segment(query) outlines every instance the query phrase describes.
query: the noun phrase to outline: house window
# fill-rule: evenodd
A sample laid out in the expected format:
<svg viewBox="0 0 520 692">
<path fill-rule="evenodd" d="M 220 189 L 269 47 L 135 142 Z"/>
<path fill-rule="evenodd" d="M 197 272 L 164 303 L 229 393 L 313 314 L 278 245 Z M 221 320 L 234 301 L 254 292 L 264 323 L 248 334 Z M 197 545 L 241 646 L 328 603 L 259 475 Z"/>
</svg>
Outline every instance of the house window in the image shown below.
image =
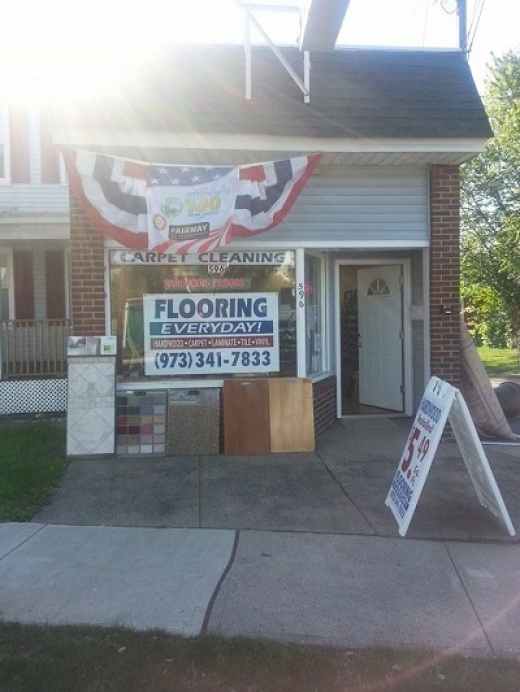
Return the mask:
<svg viewBox="0 0 520 692">
<path fill-rule="evenodd" d="M 44 111 L 40 111 L 40 145 L 41 167 L 41 183 L 60 183 L 64 181 L 64 167 L 57 147 L 53 141 L 49 120 Z"/>
<path fill-rule="evenodd" d="M 8 130 L 10 157 L 10 171 L 9 176 L 11 184 L 25 184 L 30 182 L 29 137 L 29 118 L 27 106 L 10 106 L 9 105 Z M 5 175 L 7 176 L 7 164 Z"/>
<path fill-rule="evenodd" d="M 32 320 L 35 316 L 35 302 L 33 258 L 33 253 L 29 250 L 13 250 L 13 266 L 15 318 L 21 320 Z"/>
<path fill-rule="evenodd" d="M 49 319 L 64 319 L 66 316 L 65 291 L 65 268 L 64 255 L 62 250 L 46 250 L 44 255 L 45 283 L 46 317 Z"/>
<path fill-rule="evenodd" d="M 10 315 L 9 304 L 9 271 L 8 254 L 5 252 L 0 252 L 0 319 L 4 321 L 8 320 Z"/>
<path fill-rule="evenodd" d="M 324 345 L 324 331 L 323 291 L 323 273 L 322 269 L 323 261 L 320 257 L 306 256 L 305 261 L 306 324 L 307 362 L 307 375 L 313 375 L 323 372 L 325 368 L 324 357 L 325 350 Z"/>
<path fill-rule="evenodd" d="M 8 111 L 6 106 L 0 106 L 0 183 L 9 183 L 8 173 L 9 167 L 8 135 L 9 131 L 8 124 Z"/>
</svg>

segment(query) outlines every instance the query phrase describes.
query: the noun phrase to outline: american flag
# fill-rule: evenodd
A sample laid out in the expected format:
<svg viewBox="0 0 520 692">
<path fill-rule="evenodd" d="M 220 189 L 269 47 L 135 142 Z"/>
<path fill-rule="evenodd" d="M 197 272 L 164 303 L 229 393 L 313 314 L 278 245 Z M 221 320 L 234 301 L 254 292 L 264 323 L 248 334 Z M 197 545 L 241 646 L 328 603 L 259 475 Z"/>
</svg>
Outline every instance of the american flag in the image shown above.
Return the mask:
<svg viewBox="0 0 520 692">
<path fill-rule="evenodd" d="M 178 166 L 151 164 L 147 166 L 148 174 L 148 184 L 150 187 L 159 186 L 181 186 L 183 187 L 192 186 L 214 182 L 229 174 L 234 169 L 230 167 L 196 166 Z"/>
<path fill-rule="evenodd" d="M 123 246 L 133 249 L 168 250 L 181 253 L 212 250 L 229 243 L 233 237 L 248 237 L 265 231 L 279 224 L 289 211 L 320 160 L 322 154 L 314 154 L 238 167 L 238 180 L 231 222 L 228 226 L 212 233 L 209 238 L 165 241 L 160 246 L 149 232 L 150 223 L 147 197 L 154 188 L 199 185 L 225 179 L 236 168 L 219 166 L 175 166 L 133 161 L 85 150 L 61 148 L 71 187 L 92 222 Z"/>
</svg>

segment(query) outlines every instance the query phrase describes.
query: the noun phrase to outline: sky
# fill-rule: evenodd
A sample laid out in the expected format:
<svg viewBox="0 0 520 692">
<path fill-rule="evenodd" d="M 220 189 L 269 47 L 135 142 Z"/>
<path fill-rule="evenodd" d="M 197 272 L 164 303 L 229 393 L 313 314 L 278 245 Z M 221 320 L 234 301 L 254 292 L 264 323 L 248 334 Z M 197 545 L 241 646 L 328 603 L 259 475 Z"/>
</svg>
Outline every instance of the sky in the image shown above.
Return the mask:
<svg viewBox="0 0 520 692">
<path fill-rule="evenodd" d="M 2 6 L 2 47 L 0 51 L 0 99 L 40 100 L 46 97 L 57 98 L 63 92 L 110 89 L 112 82 L 129 74 L 140 61 L 152 55 L 154 50 L 168 43 L 243 43 L 244 11 L 235 0 L 150 0 L 138 5 L 125 0 L 33 0 L 11 0 Z M 458 23 L 455 0 L 352 0 L 336 46 L 386 46 L 450 48 L 458 46 Z M 479 5 L 484 4 L 471 47 L 470 64 L 477 86 L 482 90 L 492 52 L 499 55 L 510 49 L 520 48 L 520 0 L 468 0 L 468 26 L 471 30 Z M 268 10 L 256 14 L 271 39 L 279 45 L 297 45 L 298 14 Z M 265 3 L 281 2 L 297 4 L 298 0 L 261 0 Z M 259 33 L 252 32 L 253 42 L 264 42 Z"/>
</svg>

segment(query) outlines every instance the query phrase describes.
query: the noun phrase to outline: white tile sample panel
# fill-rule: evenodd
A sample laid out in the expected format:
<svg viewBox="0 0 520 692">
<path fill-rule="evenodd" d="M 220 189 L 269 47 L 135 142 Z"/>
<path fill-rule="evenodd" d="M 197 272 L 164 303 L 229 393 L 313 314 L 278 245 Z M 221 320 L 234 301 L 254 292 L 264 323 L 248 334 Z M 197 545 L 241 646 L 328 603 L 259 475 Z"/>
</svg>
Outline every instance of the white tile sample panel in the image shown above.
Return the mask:
<svg viewBox="0 0 520 692">
<path fill-rule="evenodd" d="M 115 357 L 87 356 L 69 358 L 68 367 L 67 443 L 67 452 L 68 456 L 107 454 L 113 454 L 115 450 Z"/>
</svg>

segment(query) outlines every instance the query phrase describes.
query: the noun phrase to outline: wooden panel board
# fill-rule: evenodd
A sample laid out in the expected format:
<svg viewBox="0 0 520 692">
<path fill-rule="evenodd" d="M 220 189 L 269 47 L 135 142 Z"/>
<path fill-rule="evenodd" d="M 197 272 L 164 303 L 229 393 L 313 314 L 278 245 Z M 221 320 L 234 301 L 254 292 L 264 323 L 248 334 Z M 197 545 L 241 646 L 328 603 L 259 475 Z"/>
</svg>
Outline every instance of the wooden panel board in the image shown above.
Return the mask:
<svg viewBox="0 0 520 692">
<path fill-rule="evenodd" d="M 269 388 L 270 448 L 272 452 L 315 451 L 315 443 L 313 409 L 312 383 L 310 379 L 296 378 L 276 378 L 269 380 Z"/>
<path fill-rule="evenodd" d="M 269 388 L 267 379 L 224 380 L 223 395 L 224 447 L 224 454 L 244 454 L 269 453 L 270 449 L 269 434 Z"/>
</svg>

